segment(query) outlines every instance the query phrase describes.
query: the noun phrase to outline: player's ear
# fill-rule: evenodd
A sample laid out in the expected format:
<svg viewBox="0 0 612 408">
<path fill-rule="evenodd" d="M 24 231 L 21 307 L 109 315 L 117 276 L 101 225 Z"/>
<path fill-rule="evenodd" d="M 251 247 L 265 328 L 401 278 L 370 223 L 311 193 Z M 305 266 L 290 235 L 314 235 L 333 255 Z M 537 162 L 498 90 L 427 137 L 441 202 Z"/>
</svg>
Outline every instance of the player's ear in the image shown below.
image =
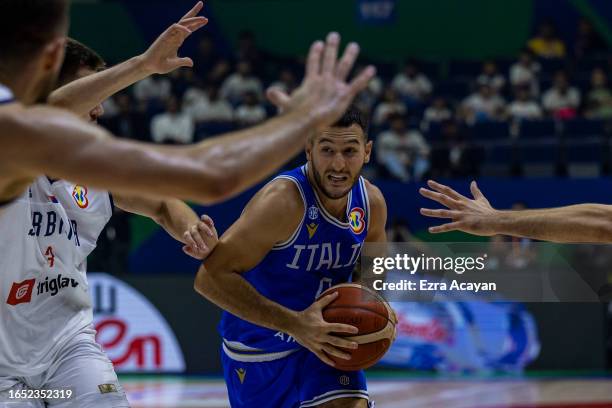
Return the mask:
<svg viewBox="0 0 612 408">
<path fill-rule="evenodd" d="M 314 134 L 312 134 L 307 137 L 307 138 L 305 146 L 305 153 L 308 161 L 311 161 L 311 156 L 314 143 Z"/>
<path fill-rule="evenodd" d="M 365 145 L 365 158 L 364 163 L 369 163 L 372 149 L 373 143 L 372 141 L 367 141 Z"/>
<path fill-rule="evenodd" d="M 65 37 L 58 37 L 46 44 L 42 52 L 42 60 L 43 66 L 45 71 L 59 72 L 64 61 L 66 41 Z"/>
</svg>

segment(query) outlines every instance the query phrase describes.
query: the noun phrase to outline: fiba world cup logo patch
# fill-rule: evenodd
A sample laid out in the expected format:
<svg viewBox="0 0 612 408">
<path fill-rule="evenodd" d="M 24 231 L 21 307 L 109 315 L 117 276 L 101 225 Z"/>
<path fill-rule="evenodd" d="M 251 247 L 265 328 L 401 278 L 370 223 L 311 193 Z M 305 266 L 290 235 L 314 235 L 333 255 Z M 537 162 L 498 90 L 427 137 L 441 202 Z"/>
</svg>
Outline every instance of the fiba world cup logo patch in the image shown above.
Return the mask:
<svg viewBox="0 0 612 408">
<path fill-rule="evenodd" d="M 75 185 L 74 189 L 73 190 L 72 195 L 77 205 L 82 209 L 88 208 L 89 202 L 87 195 L 88 192 L 87 187 L 79 185 Z"/>
<path fill-rule="evenodd" d="M 359 234 L 364 231 L 365 227 L 365 211 L 361 208 L 356 207 L 350 210 L 349 217 L 349 224 L 352 230 L 355 234 Z"/>
</svg>

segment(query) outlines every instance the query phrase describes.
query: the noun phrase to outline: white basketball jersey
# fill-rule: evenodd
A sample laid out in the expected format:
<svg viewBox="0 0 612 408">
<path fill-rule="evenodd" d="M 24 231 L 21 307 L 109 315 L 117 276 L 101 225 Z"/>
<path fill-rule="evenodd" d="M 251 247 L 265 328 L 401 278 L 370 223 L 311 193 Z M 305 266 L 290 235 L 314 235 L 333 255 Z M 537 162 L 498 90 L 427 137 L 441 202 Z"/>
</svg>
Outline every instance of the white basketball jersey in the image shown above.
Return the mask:
<svg viewBox="0 0 612 408">
<path fill-rule="evenodd" d="M 46 177 L 39 177 L 22 196 L 6 206 L 0 214 L 0 376 L 30 376 L 42 373 L 52 363 L 55 353 L 66 341 L 92 323 L 92 311 L 86 276 L 86 259 L 96 246 L 97 238 L 112 215 L 112 203 L 109 194 L 61 180 L 51 181 Z"/>
</svg>

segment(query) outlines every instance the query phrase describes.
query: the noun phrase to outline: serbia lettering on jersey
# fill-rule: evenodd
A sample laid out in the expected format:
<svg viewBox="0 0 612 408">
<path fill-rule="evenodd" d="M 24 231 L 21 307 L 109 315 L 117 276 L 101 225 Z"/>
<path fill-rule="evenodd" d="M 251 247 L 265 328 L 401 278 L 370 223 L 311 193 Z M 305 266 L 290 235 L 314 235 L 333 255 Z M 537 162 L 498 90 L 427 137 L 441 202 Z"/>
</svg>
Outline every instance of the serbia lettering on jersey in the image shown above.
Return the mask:
<svg viewBox="0 0 612 408">
<path fill-rule="evenodd" d="M 305 208 L 302 220 L 293 235 L 285 242 L 277 244 L 257 266 L 243 275 L 262 295 L 293 310 L 302 310 L 310 306 L 318 295 L 331 286 L 349 281 L 359 256 L 368 231 L 369 217 L 369 204 L 364 180 L 361 176 L 348 195 L 346 214 L 346 222 L 334 218 L 325 209 L 307 177 L 307 164 L 296 169 L 279 175 L 272 182 L 281 179 L 289 180 L 297 186 L 302 197 Z M 283 357 L 302 347 L 287 334 L 270 330 L 243 320 L 225 311 L 219 328 L 224 340 L 223 349 L 231 359 L 245 362 L 268 361 Z"/>
<path fill-rule="evenodd" d="M 0 282 L 0 376 L 30 376 L 40 374 L 50 366 L 59 348 L 92 323 L 92 312 L 86 276 L 86 258 L 95 247 L 98 236 L 112 215 L 112 203 L 107 192 L 94 190 L 62 180 L 53 181 L 44 176 L 36 179 L 24 193 L 4 209 L 0 216 L 0 271 L 2 275 Z"/>
<path fill-rule="evenodd" d="M 112 202 L 108 192 L 89 189 L 85 186 L 74 184 L 64 180 L 51 180 L 44 176 L 39 178 L 30 186 L 29 193 L 31 205 L 31 223 L 25 232 L 30 236 L 35 238 L 41 245 L 41 250 L 45 251 L 50 245 L 58 249 L 65 248 L 63 252 L 73 253 L 75 266 L 80 270 L 85 271 L 82 267 L 87 257 L 95 248 L 98 237 L 112 215 Z M 65 245 L 69 243 L 73 247 L 72 251 Z"/>
</svg>

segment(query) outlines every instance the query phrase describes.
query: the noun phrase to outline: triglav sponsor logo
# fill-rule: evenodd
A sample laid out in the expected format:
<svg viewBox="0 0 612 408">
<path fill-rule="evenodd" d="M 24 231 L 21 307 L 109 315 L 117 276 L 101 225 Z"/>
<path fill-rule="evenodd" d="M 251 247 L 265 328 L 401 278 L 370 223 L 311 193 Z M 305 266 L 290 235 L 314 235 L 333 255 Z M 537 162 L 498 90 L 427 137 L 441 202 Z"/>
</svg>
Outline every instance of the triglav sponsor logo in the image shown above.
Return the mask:
<svg viewBox="0 0 612 408">
<path fill-rule="evenodd" d="M 23 303 L 28 303 L 31 301 L 32 291 L 35 283 L 35 279 L 30 279 L 20 282 L 14 282 L 8 297 L 6 303 L 13 306 Z"/>
</svg>

